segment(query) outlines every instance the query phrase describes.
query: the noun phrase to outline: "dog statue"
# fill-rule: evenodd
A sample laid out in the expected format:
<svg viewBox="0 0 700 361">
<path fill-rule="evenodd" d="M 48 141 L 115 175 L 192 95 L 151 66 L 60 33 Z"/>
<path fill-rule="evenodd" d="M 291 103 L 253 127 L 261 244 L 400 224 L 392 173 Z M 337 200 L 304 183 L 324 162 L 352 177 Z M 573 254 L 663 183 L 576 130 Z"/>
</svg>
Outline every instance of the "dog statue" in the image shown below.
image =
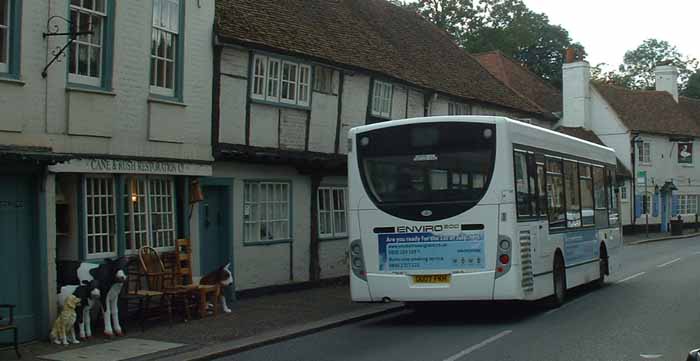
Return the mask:
<svg viewBox="0 0 700 361">
<path fill-rule="evenodd" d="M 204 276 L 200 281 L 200 285 L 219 285 L 222 289 L 228 287 L 233 283 L 233 279 L 232 274 L 230 270 L 230 262 L 216 269 L 216 270 Z M 224 293 L 225 292 L 220 292 L 220 299 L 222 310 L 226 313 L 232 312 L 230 308 L 228 307 Z M 210 308 L 213 308 L 213 305 L 210 305 Z"/>
<path fill-rule="evenodd" d="M 50 335 L 50 339 L 53 343 L 58 344 L 68 345 L 69 342 L 75 344 L 81 343 L 76 338 L 74 325 L 76 321 L 76 308 L 81 301 L 78 297 L 71 295 L 65 301 L 63 308 L 54 323 Z"/>
</svg>

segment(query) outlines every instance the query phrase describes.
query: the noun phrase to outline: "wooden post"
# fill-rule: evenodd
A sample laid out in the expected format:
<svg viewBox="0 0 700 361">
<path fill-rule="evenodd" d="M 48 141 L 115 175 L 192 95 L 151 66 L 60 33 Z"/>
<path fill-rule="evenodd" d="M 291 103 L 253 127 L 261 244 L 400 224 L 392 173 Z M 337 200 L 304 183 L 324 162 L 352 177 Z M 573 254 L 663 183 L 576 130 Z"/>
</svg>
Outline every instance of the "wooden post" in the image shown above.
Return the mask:
<svg viewBox="0 0 700 361">
<path fill-rule="evenodd" d="M 320 281 L 321 271 L 319 251 L 320 245 L 318 231 L 319 226 L 318 223 L 318 190 L 322 177 L 319 173 L 311 173 L 311 205 L 310 209 L 311 215 L 310 220 L 310 245 L 309 252 L 310 250 L 309 267 L 309 281 Z"/>
</svg>

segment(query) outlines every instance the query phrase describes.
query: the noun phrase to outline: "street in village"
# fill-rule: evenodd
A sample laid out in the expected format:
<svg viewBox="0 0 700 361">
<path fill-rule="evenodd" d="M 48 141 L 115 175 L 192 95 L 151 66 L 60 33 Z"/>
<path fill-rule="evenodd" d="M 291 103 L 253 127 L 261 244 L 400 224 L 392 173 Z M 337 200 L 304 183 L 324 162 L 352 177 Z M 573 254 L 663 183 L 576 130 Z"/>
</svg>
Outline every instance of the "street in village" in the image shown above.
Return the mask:
<svg viewBox="0 0 700 361">
<path fill-rule="evenodd" d="M 603 289 L 585 285 L 572 291 L 566 304 L 560 308 L 550 309 L 539 303 L 512 302 L 495 304 L 470 302 L 432 305 L 419 310 L 403 307 L 401 303 L 383 304 L 350 304 L 348 286 L 332 284 L 319 288 L 286 292 L 240 300 L 233 314 L 174 324 L 149 324 L 144 332 L 134 328 L 127 330 L 127 337 L 110 340 L 93 339 L 86 344 L 58 350 L 43 341 L 22 345 L 24 360 L 190 360 L 255 360 L 284 361 L 401 360 L 433 361 L 496 360 L 542 361 L 549 360 L 684 360 L 689 350 L 700 346 L 700 314 L 697 310 L 700 294 L 695 286 L 700 283 L 700 274 L 695 270 L 700 259 L 700 236 L 643 243 L 645 236 L 630 237 L 621 254 L 622 269 L 608 279 Z M 130 353 L 117 347 L 126 341 L 167 346 L 163 350 L 146 348 Z M 0 359 L 15 359 L 11 349 L 0 351 Z"/>
<path fill-rule="evenodd" d="M 448 306 L 437 304 L 419 312 L 407 310 L 358 323 L 282 342 L 227 357 L 220 360 L 250 361 L 257 360 L 280 361 L 359 361 L 382 360 L 423 361 L 493 360 L 536 361 L 597 360 L 602 361 L 625 360 L 684 360 L 691 349 L 700 347 L 700 290 L 700 271 L 700 237 L 626 246 L 621 254 L 622 270 L 611 277 L 602 289 L 583 287 L 574 291 L 567 303 L 560 308 L 550 310 L 528 303 L 486 304 L 459 303 Z"/>
</svg>

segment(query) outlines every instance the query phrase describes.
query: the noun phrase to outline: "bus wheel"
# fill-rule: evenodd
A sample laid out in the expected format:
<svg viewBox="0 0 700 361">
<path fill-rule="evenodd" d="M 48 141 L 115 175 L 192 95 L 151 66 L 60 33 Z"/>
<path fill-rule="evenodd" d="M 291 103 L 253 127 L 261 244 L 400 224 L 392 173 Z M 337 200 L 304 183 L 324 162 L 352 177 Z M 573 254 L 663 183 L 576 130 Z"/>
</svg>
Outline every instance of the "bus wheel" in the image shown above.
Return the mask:
<svg viewBox="0 0 700 361">
<path fill-rule="evenodd" d="M 609 274 L 609 259 L 607 253 L 606 248 L 603 244 L 600 249 L 599 272 L 599 278 L 595 281 L 596 287 L 602 287 L 605 282 L 605 276 Z"/>
<path fill-rule="evenodd" d="M 549 306 L 553 308 L 559 307 L 564 304 L 566 296 L 566 280 L 565 267 L 563 259 L 561 253 L 557 252 L 554 259 L 553 270 L 553 282 L 554 294 L 550 298 Z"/>
</svg>

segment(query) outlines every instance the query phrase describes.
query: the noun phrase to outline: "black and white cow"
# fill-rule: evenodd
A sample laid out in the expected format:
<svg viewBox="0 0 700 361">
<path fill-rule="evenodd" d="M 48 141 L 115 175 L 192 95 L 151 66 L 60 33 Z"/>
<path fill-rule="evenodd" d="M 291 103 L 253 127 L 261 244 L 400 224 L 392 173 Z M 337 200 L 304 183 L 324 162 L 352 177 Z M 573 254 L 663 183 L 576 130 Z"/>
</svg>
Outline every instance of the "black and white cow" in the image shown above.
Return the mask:
<svg viewBox="0 0 700 361">
<path fill-rule="evenodd" d="M 230 262 L 218 268 L 214 271 L 209 273 L 202 278 L 199 283 L 202 285 L 214 285 L 218 284 L 222 288 L 228 287 L 233 283 L 233 279 L 231 271 L 229 270 L 230 266 Z M 231 311 L 227 304 L 226 299 L 224 292 L 220 292 L 220 299 L 222 310 L 226 313 L 230 313 Z"/>
<path fill-rule="evenodd" d="M 106 336 L 123 335 L 119 321 L 118 304 L 119 295 L 123 286 L 127 279 L 127 272 L 128 260 L 125 256 L 115 260 L 107 259 L 102 264 L 68 261 L 59 263 L 59 280 L 68 285 L 88 285 L 97 280 L 100 296 L 100 301 L 102 309 L 104 322 L 104 333 Z M 80 337 L 89 337 L 92 335 L 89 314 L 89 309 L 87 313 L 87 319 L 83 318 L 80 333 Z M 82 315 L 86 315 L 84 311 Z"/>
</svg>

